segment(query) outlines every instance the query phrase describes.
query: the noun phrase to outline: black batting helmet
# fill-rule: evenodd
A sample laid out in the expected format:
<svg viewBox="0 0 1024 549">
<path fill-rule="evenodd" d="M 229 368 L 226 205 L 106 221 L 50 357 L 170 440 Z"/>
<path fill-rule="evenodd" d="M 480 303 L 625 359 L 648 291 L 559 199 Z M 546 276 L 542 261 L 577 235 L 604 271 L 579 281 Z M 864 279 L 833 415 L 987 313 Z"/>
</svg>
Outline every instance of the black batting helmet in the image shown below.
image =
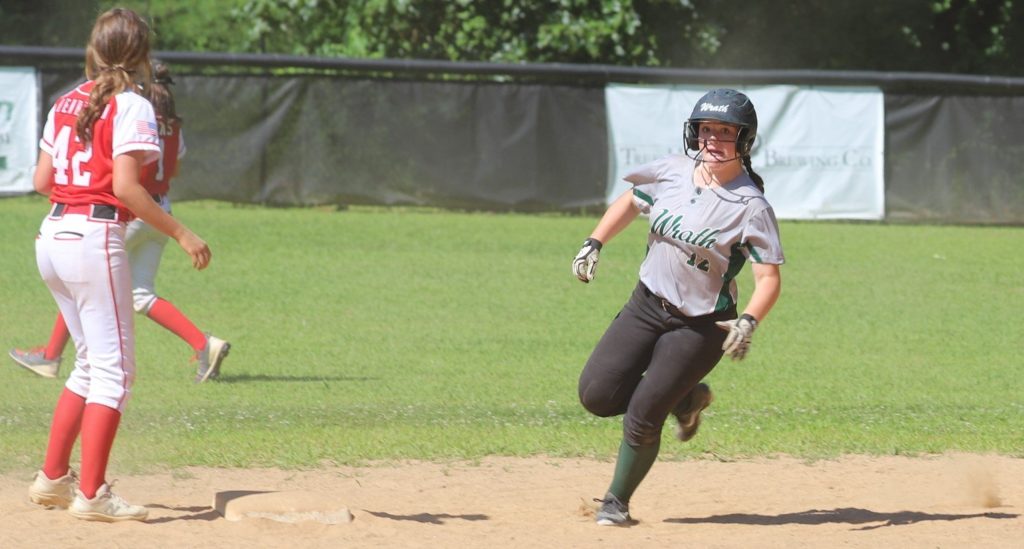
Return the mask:
<svg viewBox="0 0 1024 549">
<path fill-rule="evenodd" d="M 749 98 L 744 94 L 736 90 L 724 88 L 710 90 L 696 103 L 690 117 L 684 124 L 685 142 L 686 149 L 696 151 L 700 149 L 698 138 L 698 129 L 700 121 L 711 121 L 735 125 L 739 127 L 736 144 L 737 154 L 741 156 L 749 155 L 755 140 L 757 128 L 757 118 L 755 109 Z"/>
</svg>

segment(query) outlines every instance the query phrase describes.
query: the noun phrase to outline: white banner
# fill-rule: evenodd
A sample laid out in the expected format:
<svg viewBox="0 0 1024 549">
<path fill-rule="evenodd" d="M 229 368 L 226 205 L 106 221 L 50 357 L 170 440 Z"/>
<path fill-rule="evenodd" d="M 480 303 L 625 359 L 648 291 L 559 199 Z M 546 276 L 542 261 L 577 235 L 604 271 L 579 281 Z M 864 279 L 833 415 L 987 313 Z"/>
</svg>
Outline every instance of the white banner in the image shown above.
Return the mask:
<svg viewBox="0 0 1024 549">
<path fill-rule="evenodd" d="M 37 159 L 38 150 L 40 107 L 39 85 L 35 69 L 31 67 L 0 67 L 0 194 L 22 193 L 32 191 L 32 172 Z"/>
<path fill-rule="evenodd" d="M 884 99 L 880 89 L 861 87 L 826 87 L 804 88 L 790 86 L 734 87 L 750 97 L 756 108 L 759 125 L 751 160 L 754 170 L 764 178 L 766 195 L 780 219 L 882 219 L 884 215 Z M 683 152 L 683 123 L 689 116 L 695 103 L 708 91 L 709 87 L 609 85 L 606 89 L 610 159 L 607 199 L 609 204 L 630 186 L 621 179 L 631 168 L 667 154 Z"/>
</svg>

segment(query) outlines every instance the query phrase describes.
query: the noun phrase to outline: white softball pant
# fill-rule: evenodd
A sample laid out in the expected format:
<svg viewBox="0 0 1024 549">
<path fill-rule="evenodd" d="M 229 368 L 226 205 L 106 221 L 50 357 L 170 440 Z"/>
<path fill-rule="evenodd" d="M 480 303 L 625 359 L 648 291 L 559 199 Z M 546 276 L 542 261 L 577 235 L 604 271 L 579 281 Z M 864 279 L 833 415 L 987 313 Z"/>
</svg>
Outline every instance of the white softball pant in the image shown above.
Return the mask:
<svg viewBox="0 0 1024 549">
<path fill-rule="evenodd" d="M 167 236 L 137 218 L 130 222 L 127 227 L 126 238 L 126 247 L 132 274 L 132 289 L 134 309 L 137 313 L 146 315 L 158 297 L 155 291 L 155 281 L 164 249 L 169 239 Z M 170 215 L 171 211 L 170 199 L 165 195 L 160 195 L 159 203 L 162 209 Z"/>
<path fill-rule="evenodd" d="M 66 213 L 59 218 L 49 216 L 43 220 L 36 242 L 36 257 L 40 274 L 53 295 L 64 318 L 76 349 L 75 366 L 66 383 L 67 390 L 85 398 L 87 404 L 97 403 L 123 412 L 135 377 L 134 322 L 132 311 L 131 272 L 125 247 L 126 223 L 117 221 L 97 219 L 85 214 Z"/>
</svg>

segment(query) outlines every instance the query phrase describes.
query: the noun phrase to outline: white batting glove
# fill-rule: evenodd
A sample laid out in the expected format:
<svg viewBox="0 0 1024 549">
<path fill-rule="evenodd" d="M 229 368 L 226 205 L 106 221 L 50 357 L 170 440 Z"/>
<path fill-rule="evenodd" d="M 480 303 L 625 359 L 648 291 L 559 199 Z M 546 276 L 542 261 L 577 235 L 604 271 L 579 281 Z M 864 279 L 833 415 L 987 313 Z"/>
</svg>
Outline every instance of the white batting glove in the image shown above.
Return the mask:
<svg viewBox="0 0 1024 549">
<path fill-rule="evenodd" d="M 753 333 L 757 327 L 758 321 L 752 316 L 748 314 L 742 314 L 739 319 L 724 321 L 717 321 L 716 325 L 729 333 L 722 346 L 723 351 L 734 360 L 741 360 L 745 357 L 749 350 Z"/>
<path fill-rule="evenodd" d="M 596 239 L 592 238 L 587 238 L 584 242 L 580 250 L 575 257 L 572 264 L 573 274 L 580 280 L 585 283 L 589 283 L 594 277 L 596 268 L 599 258 L 599 253 L 602 247 L 602 243 Z"/>
</svg>

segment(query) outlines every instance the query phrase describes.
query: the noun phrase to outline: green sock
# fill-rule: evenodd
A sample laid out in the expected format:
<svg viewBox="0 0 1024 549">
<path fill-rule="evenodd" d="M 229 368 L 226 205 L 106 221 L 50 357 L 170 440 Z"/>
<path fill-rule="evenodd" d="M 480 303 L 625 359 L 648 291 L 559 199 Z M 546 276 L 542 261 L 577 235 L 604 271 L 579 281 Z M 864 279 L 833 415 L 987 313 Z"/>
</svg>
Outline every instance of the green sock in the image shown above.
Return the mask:
<svg viewBox="0 0 1024 549">
<path fill-rule="evenodd" d="M 638 486 L 649 471 L 657 457 L 660 446 L 660 439 L 655 445 L 633 447 L 623 440 L 620 447 L 614 475 L 609 491 L 621 501 L 627 503 Z"/>
</svg>

